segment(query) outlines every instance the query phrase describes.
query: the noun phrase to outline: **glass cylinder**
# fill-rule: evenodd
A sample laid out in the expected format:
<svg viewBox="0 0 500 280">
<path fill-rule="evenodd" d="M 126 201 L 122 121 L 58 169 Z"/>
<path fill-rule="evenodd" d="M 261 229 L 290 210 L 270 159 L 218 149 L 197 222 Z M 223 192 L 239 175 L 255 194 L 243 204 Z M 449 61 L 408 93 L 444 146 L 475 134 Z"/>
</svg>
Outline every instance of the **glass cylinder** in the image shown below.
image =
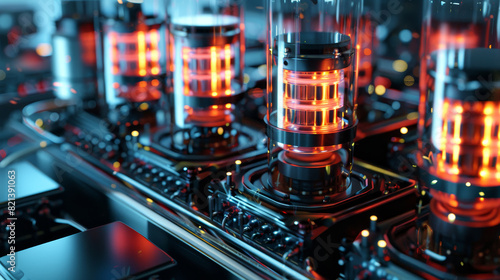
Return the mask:
<svg viewBox="0 0 500 280">
<path fill-rule="evenodd" d="M 137 104 L 159 100 L 164 90 L 166 67 L 166 35 L 165 14 L 157 12 L 165 9 L 160 0 L 131 1 L 108 1 L 102 1 L 104 18 L 103 25 L 104 37 L 103 41 L 104 55 L 104 73 L 106 101 L 111 110 L 122 104 Z M 145 108 L 144 104 L 141 108 Z"/>
<path fill-rule="evenodd" d="M 465 0 L 461 1 L 425 1 L 422 40 L 421 73 L 421 95 L 419 127 L 420 138 L 418 163 L 420 172 L 420 185 L 429 190 L 432 196 L 431 207 L 431 225 L 434 231 L 435 252 L 450 250 L 478 266 L 480 262 L 470 257 L 479 252 L 477 242 L 498 242 L 498 229 L 491 230 L 500 224 L 500 92 L 499 5 L 498 1 L 488 1 Z M 471 247 L 453 246 L 462 242 Z M 482 231 L 472 234 L 471 230 Z M 494 250 L 487 254 L 496 254 Z M 485 236 L 489 232 L 494 234 Z"/>
<path fill-rule="evenodd" d="M 358 88 L 366 88 L 372 83 L 373 79 L 374 65 L 375 59 L 374 55 L 379 43 L 376 35 L 377 21 L 381 21 L 376 17 L 381 9 L 381 2 L 377 0 L 373 0 L 369 1 L 364 1 L 363 11 L 360 20 L 358 40 L 360 47 L 358 50 L 359 60 Z"/>
<path fill-rule="evenodd" d="M 361 1 L 301 1 L 276 0 L 269 1 L 267 54 L 268 78 L 268 105 L 267 120 L 269 143 L 269 186 L 276 194 L 285 196 L 294 195 L 314 197 L 342 193 L 349 187 L 352 164 L 352 148 L 357 123 L 356 114 L 356 86 L 358 70 L 357 49 L 358 24 L 361 8 Z"/>
<path fill-rule="evenodd" d="M 97 0 L 81 1 L 65 0 L 61 1 L 62 11 L 62 16 L 56 23 L 57 30 L 52 37 L 53 52 L 52 61 L 52 70 L 54 81 L 54 93 L 60 99 L 68 100 L 71 99 L 85 101 L 89 100 L 95 102 L 97 98 L 96 63 L 96 41 L 94 19 L 99 13 L 99 4 Z"/>
<path fill-rule="evenodd" d="M 439 179 L 463 185 L 467 184 L 485 187 L 500 185 L 500 151 L 499 147 L 500 141 L 499 127 L 500 123 L 500 67 L 497 60 L 500 56 L 498 26 L 499 6 L 497 1 L 478 1 L 471 0 L 467 1 L 441 3 L 426 1 L 426 18 L 424 22 L 421 69 L 422 69 L 421 93 L 423 101 L 420 109 L 421 117 L 419 125 L 421 133 L 422 163 L 423 171 L 429 173 L 428 179 Z M 432 186 L 428 181 L 424 184 Z"/>
<path fill-rule="evenodd" d="M 214 149 L 226 149 L 238 145 L 238 133 L 234 128 L 236 103 L 242 96 L 244 89 L 243 80 L 244 54 L 245 50 L 244 37 L 244 24 L 241 4 L 239 0 L 190 0 L 188 1 L 171 1 L 169 7 L 171 39 L 170 43 L 171 59 L 169 65 L 173 69 L 174 115 L 176 128 L 173 134 L 173 143 L 178 150 L 184 150 L 188 147 L 200 151 Z"/>
</svg>

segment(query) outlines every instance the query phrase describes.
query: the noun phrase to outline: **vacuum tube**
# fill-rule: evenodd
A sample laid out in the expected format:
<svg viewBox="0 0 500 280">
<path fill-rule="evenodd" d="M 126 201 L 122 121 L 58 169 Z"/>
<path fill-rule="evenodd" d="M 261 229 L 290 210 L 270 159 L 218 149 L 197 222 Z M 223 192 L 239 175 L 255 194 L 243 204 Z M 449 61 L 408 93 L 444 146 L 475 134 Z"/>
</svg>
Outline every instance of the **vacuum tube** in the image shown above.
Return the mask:
<svg viewBox="0 0 500 280">
<path fill-rule="evenodd" d="M 159 100 L 164 90 L 166 71 L 166 34 L 164 8 L 161 1 L 157 0 L 133 1 L 102 1 L 105 18 L 103 22 L 104 73 L 106 101 L 111 110 L 123 104 L 143 110 L 149 108 L 151 103 Z"/>
<path fill-rule="evenodd" d="M 498 63 L 500 56 L 498 31 L 499 1 L 467 1 L 425 1 L 425 18 L 422 37 L 421 90 L 420 118 L 419 122 L 421 158 L 419 156 L 420 184 L 431 193 L 429 231 L 423 235 L 421 242 L 424 249 L 445 256 L 459 269 L 486 270 L 498 265 L 495 260 L 499 257 L 500 191 L 500 67 Z"/>
<path fill-rule="evenodd" d="M 62 10 L 62 17 L 56 22 L 57 30 L 52 38 L 53 46 L 52 68 L 54 79 L 54 93 L 60 99 L 66 100 L 95 101 L 97 96 L 96 57 L 96 40 L 94 24 L 94 18 L 98 15 L 99 7 L 97 0 L 91 1 L 71 1 L 61 0 Z"/>
<path fill-rule="evenodd" d="M 172 137 L 173 149 L 192 154 L 212 152 L 218 149 L 228 150 L 238 145 L 238 132 L 234 127 L 236 112 L 236 104 L 241 97 L 244 90 L 243 79 L 244 37 L 244 25 L 239 1 L 231 0 L 191 0 L 187 1 L 171 1 L 169 11 L 171 20 L 170 25 L 171 41 L 170 49 L 172 53 L 170 64 L 173 69 L 174 113 L 175 127 Z"/>
<path fill-rule="evenodd" d="M 313 201 L 317 198 L 322 200 L 327 196 L 343 195 L 350 185 L 353 145 L 357 122 L 356 115 L 356 85 L 358 66 L 356 60 L 358 18 L 361 9 L 359 1 L 297 1 L 277 0 L 269 2 L 269 24 L 267 49 L 268 69 L 268 103 L 267 122 L 269 142 L 269 170 L 268 183 L 271 190 L 277 196 L 295 198 L 303 202 Z"/>
</svg>

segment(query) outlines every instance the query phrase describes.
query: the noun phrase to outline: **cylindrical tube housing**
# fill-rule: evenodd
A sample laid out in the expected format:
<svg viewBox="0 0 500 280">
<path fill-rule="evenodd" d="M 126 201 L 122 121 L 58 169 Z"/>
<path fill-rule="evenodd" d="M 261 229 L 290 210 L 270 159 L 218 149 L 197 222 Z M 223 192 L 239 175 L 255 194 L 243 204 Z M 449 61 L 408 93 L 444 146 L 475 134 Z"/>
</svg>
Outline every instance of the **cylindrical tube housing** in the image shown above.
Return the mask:
<svg viewBox="0 0 500 280">
<path fill-rule="evenodd" d="M 99 15 L 99 4 L 97 0 L 87 1 L 69 1 L 65 0 L 61 1 L 62 9 L 62 16 L 56 23 L 57 29 L 55 33 L 52 37 L 53 50 L 52 63 L 52 69 L 54 80 L 54 92 L 57 97 L 64 100 L 70 99 L 84 101 L 95 99 L 97 98 L 96 55 L 96 40 L 94 24 L 95 17 Z"/>
<path fill-rule="evenodd" d="M 471 240 L 462 235 L 466 228 L 475 229 L 497 227 L 500 223 L 500 85 L 499 14 L 499 1 L 486 1 L 465 0 L 463 1 L 425 1 L 422 40 L 421 75 L 421 97 L 419 126 L 420 138 L 419 146 L 420 150 L 419 165 L 421 186 L 429 188 L 432 196 L 431 207 L 431 222 L 439 244 L 452 244 L 440 238 L 452 240 Z M 471 248 L 462 251 L 474 254 Z M 494 240 L 498 240 L 498 229 L 496 231 Z"/>
<path fill-rule="evenodd" d="M 162 1 L 157 0 L 131 1 L 113 1 L 103 1 L 103 10 L 105 18 L 102 23 L 104 34 L 103 44 L 104 64 L 104 73 L 106 101 L 111 110 L 124 103 L 137 104 L 159 100 L 164 91 L 166 72 L 167 51 L 166 44 L 166 28 L 164 8 Z"/>
<path fill-rule="evenodd" d="M 171 59 L 169 64 L 173 72 L 174 109 L 174 118 L 176 127 L 173 137 L 175 146 L 181 150 L 189 146 L 197 150 L 217 148 L 228 148 L 236 146 L 238 139 L 237 134 L 231 125 L 235 120 L 235 106 L 244 90 L 243 78 L 244 42 L 244 24 L 241 4 L 239 0 L 190 0 L 186 1 L 171 1 L 169 9 L 171 38 L 170 43 Z"/>
<path fill-rule="evenodd" d="M 268 108 L 267 119 L 269 143 L 269 186 L 277 193 L 314 197 L 340 193 L 347 189 L 350 183 L 349 177 L 352 166 L 352 149 L 357 121 L 356 116 L 356 87 L 358 64 L 356 52 L 357 47 L 358 24 L 361 8 L 361 1 L 299 1 L 276 0 L 269 1 L 267 57 L 268 73 Z"/>
<path fill-rule="evenodd" d="M 373 77 L 375 57 L 375 51 L 378 46 L 378 39 L 376 35 L 376 30 L 379 20 L 377 17 L 380 10 L 381 1 L 377 0 L 372 0 L 368 1 L 364 1 L 364 5 L 362 14 L 360 18 L 360 22 L 358 40 L 359 47 L 357 51 L 359 56 L 359 64 L 358 87 L 361 88 L 367 88 L 373 81 Z"/>
</svg>

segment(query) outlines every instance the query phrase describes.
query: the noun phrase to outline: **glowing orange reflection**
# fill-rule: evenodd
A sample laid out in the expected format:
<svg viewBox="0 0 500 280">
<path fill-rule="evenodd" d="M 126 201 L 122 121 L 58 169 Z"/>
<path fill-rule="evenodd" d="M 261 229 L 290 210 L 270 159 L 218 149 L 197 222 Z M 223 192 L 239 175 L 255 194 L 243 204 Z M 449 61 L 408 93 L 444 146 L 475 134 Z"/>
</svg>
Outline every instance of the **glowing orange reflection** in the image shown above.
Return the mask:
<svg viewBox="0 0 500 280">
<path fill-rule="evenodd" d="M 448 222 L 448 214 L 453 213 L 457 219 L 452 223 L 470 227 L 488 227 L 500 224 L 500 211 L 497 205 L 500 203 L 500 199 L 494 198 L 485 199 L 484 197 L 478 197 L 474 200 L 469 202 L 457 201 L 455 195 L 446 193 L 431 189 L 431 194 L 433 198 L 430 206 L 433 213 L 441 219 Z"/>
<path fill-rule="evenodd" d="M 363 16 L 360 20 L 359 40 L 359 44 L 360 48 L 358 50 L 359 68 L 358 83 L 359 87 L 366 87 L 371 83 L 372 79 L 373 72 L 372 59 L 373 61 L 372 52 L 372 47 L 376 47 L 377 41 L 376 43 L 377 38 L 374 34 L 374 27 L 372 22 L 368 16 Z"/>
<path fill-rule="evenodd" d="M 480 41 L 478 34 L 482 34 L 479 31 L 479 27 L 475 26 L 467 26 L 462 29 L 457 25 L 456 26 L 443 23 L 439 23 L 439 28 L 432 32 L 428 44 L 430 53 L 433 51 L 453 48 L 454 49 L 467 48 L 471 48 L 478 47 L 478 44 Z"/>
<path fill-rule="evenodd" d="M 96 64 L 96 55 L 95 34 L 94 30 L 87 30 L 83 29 L 79 34 L 79 41 L 81 42 L 82 58 L 83 62 L 87 65 L 91 66 Z"/>
<path fill-rule="evenodd" d="M 161 96 L 161 92 L 159 87 L 160 81 L 156 79 L 150 81 L 140 81 L 134 86 L 121 85 L 115 82 L 113 86 L 117 92 L 119 97 L 124 98 L 132 102 L 143 102 L 147 101 L 158 100 Z"/>
</svg>

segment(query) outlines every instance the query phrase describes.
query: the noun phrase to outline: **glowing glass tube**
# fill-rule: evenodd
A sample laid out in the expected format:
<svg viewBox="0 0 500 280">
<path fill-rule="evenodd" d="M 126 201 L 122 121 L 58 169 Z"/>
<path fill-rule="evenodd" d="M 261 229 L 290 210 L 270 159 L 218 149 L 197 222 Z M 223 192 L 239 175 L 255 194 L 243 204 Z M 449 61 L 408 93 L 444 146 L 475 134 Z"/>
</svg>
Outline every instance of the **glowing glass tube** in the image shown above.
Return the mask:
<svg viewBox="0 0 500 280">
<path fill-rule="evenodd" d="M 230 147 L 236 145 L 238 138 L 230 126 L 235 119 L 235 104 L 241 96 L 243 89 L 244 26 L 239 1 L 229 0 L 218 1 L 212 0 L 196 1 L 192 0 L 185 2 L 171 1 L 170 9 L 171 17 L 170 32 L 172 36 L 170 49 L 172 53 L 170 64 L 173 70 L 174 110 L 175 122 L 178 132 L 189 131 L 189 133 L 176 133 L 174 141 L 180 146 L 193 145 L 201 149 L 217 147 Z"/>
<path fill-rule="evenodd" d="M 154 101 L 160 99 L 164 86 L 166 67 L 166 32 L 164 20 L 161 16 L 149 14 L 146 8 L 158 2 L 152 0 L 139 3 L 124 1 L 114 2 L 116 13 L 109 12 L 111 17 L 106 19 L 103 24 L 104 34 L 104 58 L 106 101 L 111 108 L 126 102 L 135 103 Z"/>
<path fill-rule="evenodd" d="M 419 161 L 421 186 L 428 188 L 432 196 L 431 205 L 431 221 L 438 244 L 430 249 L 445 250 L 449 240 L 462 240 L 471 244 L 493 238 L 484 235 L 486 229 L 477 234 L 473 239 L 465 229 L 455 230 L 450 229 L 455 226 L 478 230 L 500 225 L 500 144 L 500 67 L 497 62 L 500 58 L 498 29 L 499 6 L 498 1 L 468 1 L 426 2 L 422 41 L 420 121 L 419 122 L 420 140 L 419 146 L 421 154 Z M 474 249 L 455 247 L 449 248 L 459 255 L 473 255 L 480 246 L 470 245 Z M 498 241 L 498 234 L 494 234 L 494 238 Z"/>
<path fill-rule="evenodd" d="M 351 152 L 357 121 L 355 111 L 355 88 L 358 66 L 356 51 L 358 20 L 360 9 L 360 1 L 282 1 L 269 1 L 268 76 L 268 109 L 267 120 L 270 143 L 270 174 L 269 178 L 270 187 L 276 192 L 309 196 L 318 196 L 343 192 L 350 184 L 349 177 L 352 163 Z"/>
</svg>

